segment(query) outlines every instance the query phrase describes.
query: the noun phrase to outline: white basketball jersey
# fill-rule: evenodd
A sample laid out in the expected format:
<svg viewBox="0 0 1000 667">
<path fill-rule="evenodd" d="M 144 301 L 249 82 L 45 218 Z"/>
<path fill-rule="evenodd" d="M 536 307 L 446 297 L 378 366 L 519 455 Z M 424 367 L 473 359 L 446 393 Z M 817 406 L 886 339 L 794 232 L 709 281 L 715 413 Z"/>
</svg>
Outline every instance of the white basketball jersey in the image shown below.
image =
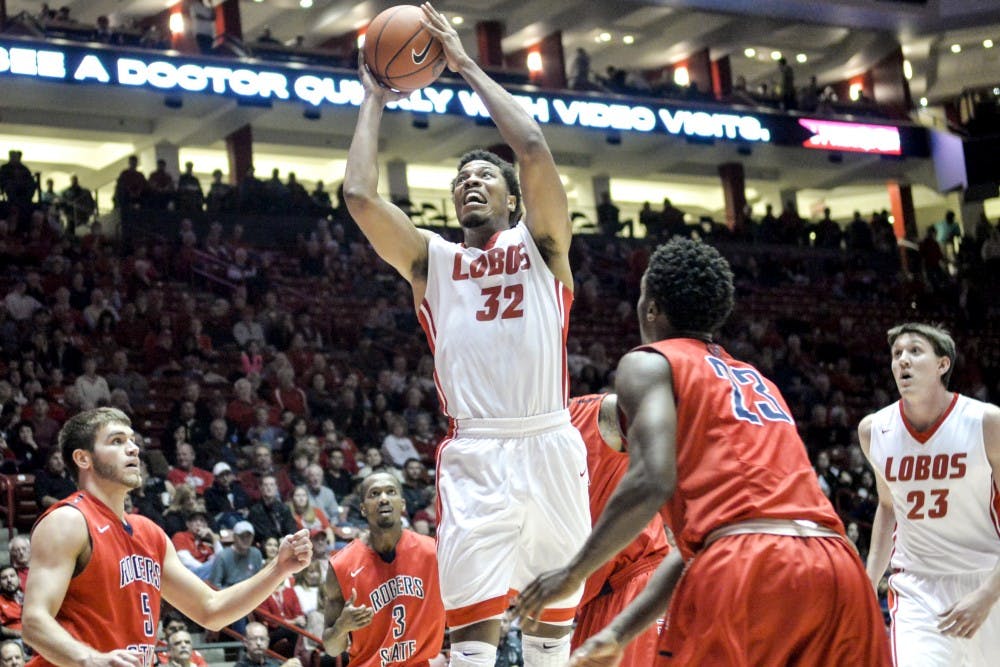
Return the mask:
<svg viewBox="0 0 1000 667">
<path fill-rule="evenodd" d="M 485 249 L 469 248 L 435 236 L 430 240 L 426 294 L 418 312 L 435 359 L 435 377 L 443 410 L 451 418 L 520 418 L 563 410 L 567 406 L 568 384 L 565 344 L 573 293 L 556 278 L 545 263 L 523 221 L 513 228 L 497 233 Z"/>
<path fill-rule="evenodd" d="M 888 483 L 892 493 L 897 524 L 891 561 L 892 568 L 924 574 L 960 574 L 994 569 L 1000 557 L 1000 501 L 984 446 L 982 422 L 985 404 L 955 393 L 955 398 L 939 422 L 926 432 L 917 432 L 903 419 L 901 403 L 897 402 L 877 412 L 872 421 L 870 454 L 873 462 Z"/>
</svg>

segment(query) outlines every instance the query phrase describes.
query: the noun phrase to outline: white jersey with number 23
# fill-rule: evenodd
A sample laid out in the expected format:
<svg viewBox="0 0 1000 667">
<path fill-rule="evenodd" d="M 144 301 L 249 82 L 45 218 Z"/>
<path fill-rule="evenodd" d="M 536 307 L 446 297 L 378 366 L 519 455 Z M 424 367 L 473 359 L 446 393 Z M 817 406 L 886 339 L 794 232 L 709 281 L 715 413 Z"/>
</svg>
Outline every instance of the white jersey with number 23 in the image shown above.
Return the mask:
<svg viewBox="0 0 1000 667">
<path fill-rule="evenodd" d="M 984 446 L 983 431 L 984 403 L 956 393 L 951 404 L 939 421 L 924 432 L 917 432 L 903 417 L 900 401 L 877 411 L 872 419 L 870 452 L 872 460 L 892 491 L 897 525 L 891 562 L 894 569 L 923 574 L 962 574 L 992 570 L 1000 558 L 1000 501 Z"/>
</svg>

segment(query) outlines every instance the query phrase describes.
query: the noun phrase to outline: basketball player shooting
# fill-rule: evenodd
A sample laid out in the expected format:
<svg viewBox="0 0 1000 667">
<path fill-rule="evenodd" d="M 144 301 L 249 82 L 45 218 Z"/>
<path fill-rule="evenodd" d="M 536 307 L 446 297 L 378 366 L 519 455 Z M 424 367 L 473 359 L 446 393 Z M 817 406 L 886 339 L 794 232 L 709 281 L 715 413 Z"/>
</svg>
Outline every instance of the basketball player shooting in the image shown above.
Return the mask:
<svg viewBox="0 0 1000 667">
<path fill-rule="evenodd" d="M 461 75 L 487 108 L 502 137 L 515 153 L 518 169 L 489 151 L 474 151 L 462 157 L 452 186 L 453 202 L 465 241 L 457 245 L 414 225 L 406 213 L 378 195 L 377 138 L 385 104 L 402 96 L 378 84 L 362 62 L 358 72 L 366 90 L 348 157 L 343 190 L 348 209 L 378 254 L 411 284 L 415 307 L 433 353 L 441 406 L 452 422 L 452 435 L 440 445 L 437 481 L 441 513 L 437 537 L 442 596 L 450 629 L 452 666 L 494 665 L 502 615 L 508 607 L 509 594 L 580 547 L 590 530 L 586 452 L 580 436 L 570 423 L 564 341 L 573 294 L 568 252 L 572 233 L 565 190 L 540 127 L 507 91 L 487 76 L 464 49 L 454 28 L 429 4 L 423 4 L 424 25 L 441 43 L 449 69 Z M 525 665 L 563 665 L 568 658 L 571 623 L 582 589 L 578 586 L 538 612 L 537 624 L 524 640 Z"/>
</svg>

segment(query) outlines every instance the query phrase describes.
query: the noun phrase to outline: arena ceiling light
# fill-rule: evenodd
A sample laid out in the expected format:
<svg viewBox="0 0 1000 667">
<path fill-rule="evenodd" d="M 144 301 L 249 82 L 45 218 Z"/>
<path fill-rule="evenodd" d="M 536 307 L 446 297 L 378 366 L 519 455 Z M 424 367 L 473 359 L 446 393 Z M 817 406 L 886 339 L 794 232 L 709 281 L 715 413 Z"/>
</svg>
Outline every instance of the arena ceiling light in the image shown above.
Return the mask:
<svg viewBox="0 0 1000 667">
<path fill-rule="evenodd" d="M 543 60 L 540 52 L 536 50 L 532 50 L 527 54 L 526 63 L 529 72 L 541 72 L 543 69 Z"/>
<path fill-rule="evenodd" d="M 796 61 L 801 64 L 803 64 L 807 62 L 808 58 L 806 54 L 804 53 L 800 53 L 796 55 Z"/>
<path fill-rule="evenodd" d="M 950 50 L 952 53 L 957 54 L 961 52 L 962 48 L 960 44 L 956 43 L 950 46 Z"/>
<path fill-rule="evenodd" d="M 748 58 L 752 58 L 756 57 L 757 53 L 756 49 L 752 48 L 753 47 L 749 47 L 744 50 L 744 55 Z"/>
<path fill-rule="evenodd" d="M 913 71 L 911 62 L 907 58 L 903 62 L 903 70 L 904 76 L 906 80 L 911 80 L 913 75 Z"/>
<path fill-rule="evenodd" d="M 169 31 L 174 35 L 179 35 L 185 33 L 185 23 L 183 15 L 179 12 L 174 12 L 169 15 L 168 23 Z"/>
<path fill-rule="evenodd" d="M 770 52 L 770 58 L 775 61 L 781 59 L 782 55 L 781 51 L 775 50 Z"/>
<path fill-rule="evenodd" d="M 991 39 L 984 39 L 982 43 L 982 44 L 985 49 L 989 49 L 993 48 L 995 42 Z"/>
<path fill-rule="evenodd" d="M 682 87 L 687 87 L 690 83 L 690 76 L 688 68 L 682 65 L 676 68 L 673 75 L 674 83 Z"/>
</svg>

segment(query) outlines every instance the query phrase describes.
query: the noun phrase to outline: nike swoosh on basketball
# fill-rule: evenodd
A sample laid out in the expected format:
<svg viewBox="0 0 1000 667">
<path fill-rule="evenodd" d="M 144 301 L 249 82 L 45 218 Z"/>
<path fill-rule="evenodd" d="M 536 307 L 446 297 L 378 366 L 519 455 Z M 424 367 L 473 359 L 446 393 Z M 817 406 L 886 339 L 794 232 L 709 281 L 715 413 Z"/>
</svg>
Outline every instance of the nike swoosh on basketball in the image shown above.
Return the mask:
<svg viewBox="0 0 1000 667">
<path fill-rule="evenodd" d="M 429 39 L 422 52 L 418 53 L 414 48 L 411 51 L 412 60 L 414 64 L 419 65 L 423 63 L 430 51 L 433 41 Z"/>
<path fill-rule="evenodd" d="M 364 568 L 365 570 L 365 566 L 362 566 L 357 569 L 349 573 L 351 578 L 355 578 Z"/>
<path fill-rule="evenodd" d="M 103 526 L 99 528 L 98 527 L 98 531 L 101 535 L 102 534 L 108 530 L 111 527 L 110 524 L 107 524 Z"/>
</svg>

